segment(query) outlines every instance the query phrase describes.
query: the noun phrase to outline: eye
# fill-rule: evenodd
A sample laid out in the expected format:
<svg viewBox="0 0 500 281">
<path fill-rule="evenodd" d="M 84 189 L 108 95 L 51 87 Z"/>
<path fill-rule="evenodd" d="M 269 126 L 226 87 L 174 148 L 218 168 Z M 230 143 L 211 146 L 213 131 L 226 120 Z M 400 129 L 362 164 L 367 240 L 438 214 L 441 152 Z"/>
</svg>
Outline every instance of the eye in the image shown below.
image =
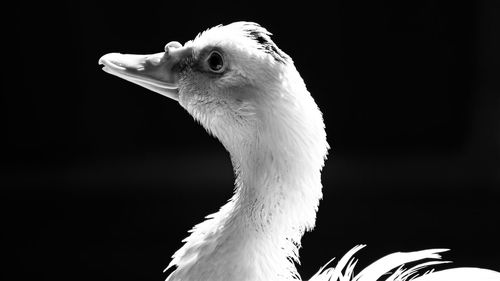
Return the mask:
<svg viewBox="0 0 500 281">
<path fill-rule="evenodd" d="M 218 73 L 221 73 L 224 69 L 224 61 L 222 56 L 219 52 L 215 51 L 212 51 L 208 57 L 207 60 L 208 67 L 209 67 L 211 71 Z"/>
</svg>

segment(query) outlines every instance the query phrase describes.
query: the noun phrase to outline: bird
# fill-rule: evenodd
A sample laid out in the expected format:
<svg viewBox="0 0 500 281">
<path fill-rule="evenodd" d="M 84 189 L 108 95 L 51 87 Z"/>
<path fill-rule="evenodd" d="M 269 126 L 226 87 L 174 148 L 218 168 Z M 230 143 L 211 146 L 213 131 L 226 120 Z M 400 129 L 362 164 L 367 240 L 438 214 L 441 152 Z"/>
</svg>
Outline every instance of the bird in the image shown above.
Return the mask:
<svg viewBox="0 0 500 281">
<path fill-rule="evenodd" d="M 313 230 L 322 194 L 321 172 L 330 149 L 321 111 L 307 88 L 292 59 L 273 42 L 269 31 L 257 23 L 241 21 L 209 28 L 183 44 L 173 41 L 165 45 L 163 52 L 147 55 L 107 53 L 98 60 L 104 71 L 167 97 L 177 102 L 210 134 L 219 140 L 229 153 L 235 176 L 234 194 L 225 205 L 192 228 L 182 247 L 175 252 L 167 269 L 171 271 L 166 281 L 281 281 L 302 280 L 295 266 L 298 262 L 301 239 L 305 232 Z M 355 274 L 355 254 L 366 245 L 357 245 L 332 266 L 333 259 L 308 280 L 315 281 L 354 281 L 399 280 L 432 281 L 443 280 L 500 281 L 500 273 L 489 269 L 471 268 L 454 268 L 435 271 L 433 267 L 442 263 L 441 254 L 449 249 L 432 249 L 410 252 L 397 252 L 384 256 Z"/>
</svg>

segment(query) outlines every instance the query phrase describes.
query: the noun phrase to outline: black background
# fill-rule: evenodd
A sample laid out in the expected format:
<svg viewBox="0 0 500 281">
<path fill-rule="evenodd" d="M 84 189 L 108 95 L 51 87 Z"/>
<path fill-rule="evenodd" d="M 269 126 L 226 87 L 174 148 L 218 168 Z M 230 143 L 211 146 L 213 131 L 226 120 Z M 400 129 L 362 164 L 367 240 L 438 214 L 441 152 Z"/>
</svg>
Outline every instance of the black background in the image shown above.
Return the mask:
<svg viewBox="0 0 500 281">
<path fill-rule="evenodd" d="M 10 17 L 3 17 L 4 53 L 0 119 L 2 131 L 1 162 L 1 213 L 3 254 L 10 260 L 0 273 L 12 280 L 162 280 L 167 276 L 162 272 L 189 229 L 206 215 L 215 211 L 231 196 L 233 179 L 229 158 L 221 145 L 211 137 L 175 102 L 102 72 L 97 64 L 98 58 L 108 52 L 139 53 L 161 52 L 166 43 L 173 40 L 185 42 L 201 31 L 217 24 L 243 20 L 258 22 L 275 34 L 273 38 L 280 48 L 291 56 L 324 114 L 329 142 L 333 148 L 323 173 L 324 197 L 319 211 L 316 230 L 304 236 L 300 270 L 305 280 L 333 256 L 339 257 L 356 244 L 367 243 L 368 247 L 358 254 L 360 269 L 384 254 L 435 247 L 452 248 L 445 256 L 457 266 L 477 266 L 500 270 L 500 140 L 499 91 L 500 37 L 499 2 L 495 1 L 334 1 L 328 4 L 263 2 L 177 1 L 172 2 L 74 1 L 70 3 L 21 3 L 4 11 Z"/>
</svg>

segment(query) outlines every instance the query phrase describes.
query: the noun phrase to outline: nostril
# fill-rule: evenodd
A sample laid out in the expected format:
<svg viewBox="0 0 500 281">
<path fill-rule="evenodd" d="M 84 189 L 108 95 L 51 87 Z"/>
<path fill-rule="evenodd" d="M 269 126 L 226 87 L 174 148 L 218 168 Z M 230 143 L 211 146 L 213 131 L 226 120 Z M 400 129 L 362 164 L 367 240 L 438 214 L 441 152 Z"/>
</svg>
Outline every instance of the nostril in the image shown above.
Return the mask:
<svg viewBox="0 0 500 281">
<path fill-rule="evenodd" d="M 165 48 L 165 52 L 167 56 L 169 54 L 169 50 L 172 48 L 174 48 L 174 49 L 182 47 L 182 43 L 181 45 L 180 43 L 176 41 L 171 41 L 173 42 L 170 42 L 166 44 L 164 50 Z"/>
<path fill-rule="evenodd" d="M 155 66 L 160 64 L 162 62 L 163 58 L 162 56 L 151 56 L 153 57 L 149 57 L 145 60 Z"/>
</svg>

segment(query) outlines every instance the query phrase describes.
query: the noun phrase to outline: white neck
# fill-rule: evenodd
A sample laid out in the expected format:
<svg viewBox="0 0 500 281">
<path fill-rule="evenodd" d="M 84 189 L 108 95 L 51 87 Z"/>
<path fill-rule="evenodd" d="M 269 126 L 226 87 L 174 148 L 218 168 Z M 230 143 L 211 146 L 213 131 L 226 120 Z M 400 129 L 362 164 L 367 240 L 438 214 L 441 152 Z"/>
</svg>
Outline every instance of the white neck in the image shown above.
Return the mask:
<svg viewBox="0 0 500 281">
<path fill-rule="evenodd" d="M 170 266 L 176 265 L 177 269 L 166 279 L 170 281 L 189 281 L 193 280 L 220 281 L 263 281 L 292 280 L 294 276 L 298 276 L 294 263 L 298 258 L 298 249 L 303 232 L 313 228 L 319 201 L 322 195 L 320 173 L 328 147 L 321 114 L 304 86 L 301 93 L 296 93 L 302 100 L 290 99 L 277 101 L 280 108 L 263 116 L 266 121 L 254 132 L 237 141 L 226 141 L 218 136 L 230 153 L 236 175 L 236 190 L 231 200 L 216 213 L 209 216 L 207 220 L 194 227 L 191 235 L 185 240 L 186 244 L 176 252 Z"/>
</svg>

